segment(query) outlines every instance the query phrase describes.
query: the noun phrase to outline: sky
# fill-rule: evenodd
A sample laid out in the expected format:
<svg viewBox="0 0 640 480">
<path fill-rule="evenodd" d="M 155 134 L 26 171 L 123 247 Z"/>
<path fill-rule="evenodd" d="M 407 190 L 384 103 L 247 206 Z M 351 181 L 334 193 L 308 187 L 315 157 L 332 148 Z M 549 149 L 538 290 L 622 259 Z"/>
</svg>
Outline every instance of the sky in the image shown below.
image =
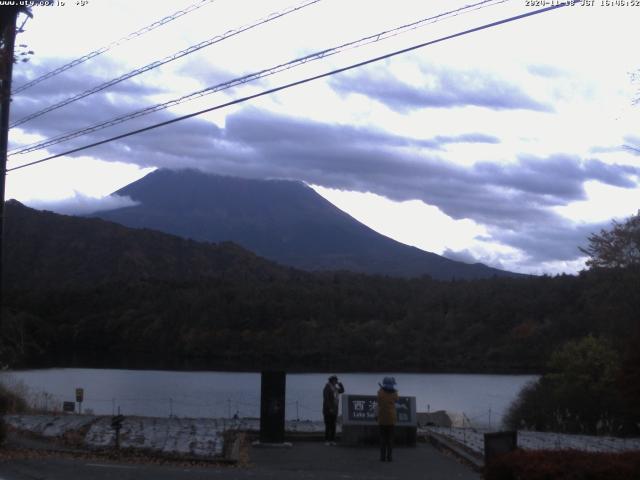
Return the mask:
<svg viewBox="0 0 640 480">
<path fill-rule="evenodd" d="M 580 272 L 586 261 L 578 247 L 586 245 L 588 235 L 636 213 L 640 208 L 640 80 L 640 61 L 636 49 L 640 5 L 600 1 L 556 9 L 445 40 L 362 66 L 108 143 L 9 172 L 6 183 L 7 196 L 36 208 L 80 215 L 130 204 L 132 200 L 110 194 L 158 168 L 193 168 L 212 173 L 252 178 L 282 178 L 305 182 L 332 203 L 375 230 L 401 242 L 457 260 L 481 263 L 517 272 L 549 275 Z M 17 39 L 18 53 L 34 51 L 14 66 L 14 88 L 197 3 L 199 8 L 110 49 L 12 96 L 9 169 L 124 133 L 294 82 L 535 10 L 524 1 L 310 0 L 303 2 L 276 0 L 155 1 L 151 0 L 59 0 L 56 6 L 34 8 Z M 261 71 L 273 74 L 186 101 L 28 153 L 15 153 L 24 147 L 105 122 Z M 143 67 L 147 71 L 23 123 L 21 119 Z M 272 67 L 382 33 L 377 42 L 362 42 L 274 73 Z M 206 41 L 213 44 L 156 67 L 150 65 Z"/>
</svg>

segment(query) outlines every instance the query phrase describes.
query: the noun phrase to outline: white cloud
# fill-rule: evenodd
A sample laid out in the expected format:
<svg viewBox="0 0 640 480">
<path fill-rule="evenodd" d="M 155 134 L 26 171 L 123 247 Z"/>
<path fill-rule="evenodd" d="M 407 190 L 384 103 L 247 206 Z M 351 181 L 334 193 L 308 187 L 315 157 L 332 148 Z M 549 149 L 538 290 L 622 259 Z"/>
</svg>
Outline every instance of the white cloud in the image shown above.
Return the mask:
<svg viewBox="0 0 640 480">
<path fill-rule="evenodd" d="M 622 219 L 628 217 L 637 213 L 640 208 L 640 188 L 632 189 L 619 188 L 611 185 L 606 185 L 596 181 L 588 181 L 583 185 L 587 194 L 587 200 L 572 202 L 562 206 L 553 207 L 555 211 L 568 219 L 572 219 L 579 222 L 588 222 L 592 223 L 601 222 L 607 222 L 613 218 Z"/>
<path fill-rule="evenodd" d="M 72 199 L 78 194 L 88 197 L 104 197 L 151 172 L 154 168 L 143 168 L 134 164 L 119 162 L 110 162 L 82 156 L 61 158 L 54 162 L 46 162 L 30 167 L 10 172 L 7 177 L 6 184 L 6 199 L 14 198 L 24 203 L 32 203 L 36 201 L 61 200 L 67 198 Z"/>
<path fill-rule="evenodd" d="M 460 249 L 472 242 L 476 237 L 487 234 L 485 228 L 468 219 L 455 220 L 446 215 L 435 206 L 428 205 L 418 200 L 395 202 L 384 197 L 370 192 L 365 193 L 327 188 L 316 185 L 311 185 L 314 190 L 339 208 L 345 211 L 355 218 L 383 235 L 389 236 L 403 243 L 428 251 L 441 254 L 447 249 Z"/>
<path fill-rule="evenodd" d="M 84 195 L 76 191 L 74 196 L 65 198 L 58 200 L 36 200 L 28 202 L 27 205 L 33 208 L 41 210 L 47 210 L 62 214 L 79 215 L 85 215 L 101 211 L 111 210 L 125 207 L 134 206 L 138 204 L 130 198 L 125 196 L 111 195 L 103 197 L 92 197 Z"/>
</svg>

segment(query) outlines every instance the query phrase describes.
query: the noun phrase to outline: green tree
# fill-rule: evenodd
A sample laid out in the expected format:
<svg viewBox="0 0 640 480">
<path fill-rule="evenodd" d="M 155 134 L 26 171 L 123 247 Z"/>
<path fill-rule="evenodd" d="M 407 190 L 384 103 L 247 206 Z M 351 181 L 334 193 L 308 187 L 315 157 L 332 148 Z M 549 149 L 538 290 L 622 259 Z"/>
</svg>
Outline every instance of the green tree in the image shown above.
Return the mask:
<svg viewBox="0 0 640 480">
<path fill-rule="evenodd" d="M 625 423 L 622 412 L 620 395 L 616 387 L 616 382 L 619 377 L 620 361 L 617 354 L 608 341 L 590 336 L 569 342 L 553 353 L 549 362 L 550 373 L 543 375 L 537 382 L 526 387 L 509 409 L 505 422 L 511 428 L 529 428 L 535 430 L 593 434 L 602 432 L 615 433 L 621 431 Z"/>
<path fill-rule="evenodd" d="M 585 248 L 580 248 L 580 250 L 591 258 L 586 262 L 588 267 L 603 268 L 620 268 L 640 265 L 640 210 L 636 214 L 630 217 L 621 223 L 614 220 L 610 230 L 603 229 L 597 234 L 591 234 L 588 238 L 589 245 Z"/>
<path fill-rule="evenodd" d="M 554 381 L 563 385 L 569 385 L 573 388 L 579 389 L 583 392 L 591 392 L 598 393 L 610 387 L 617 375 L 619 368 L 619 359 L 617 353 L 606 340 L 599 339 L 592 336 L 588 336 L 581 339 L 568 342 L 562 347 L 551 355 L 549 366 L 552 371 L 548 376 Z"/>
</svg>

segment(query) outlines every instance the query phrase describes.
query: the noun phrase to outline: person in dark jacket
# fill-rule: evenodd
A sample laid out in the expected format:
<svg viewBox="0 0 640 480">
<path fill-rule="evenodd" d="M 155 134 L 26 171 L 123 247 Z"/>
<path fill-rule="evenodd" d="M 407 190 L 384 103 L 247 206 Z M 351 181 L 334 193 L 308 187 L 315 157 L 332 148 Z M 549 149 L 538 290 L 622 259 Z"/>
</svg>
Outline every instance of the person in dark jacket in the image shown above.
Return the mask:
<svg viewBox="0 0 640 480">
<path fill-rule="evenodd" d="M 377 417 L 380 433 L 380 460 L 392 462 L 392 454 L 394 431 L 394 427 L 397 421 L 396 403 L 398 402 L 398 393 L 396 389 L 396 380 L 392 377 L 384 377 L 377 395 Z"/>
<path fill-rule="evenodd" d="M 337 417 L 338 413 L 339 397 L 345 390 L 342 383 L 338 379 L 337 375 L 333 375 L 328 378 L 328 381 L 323 390 L 323 414 L 325 426 L 325 445 L 335 445 L 335 437 Z"/>
</svg>

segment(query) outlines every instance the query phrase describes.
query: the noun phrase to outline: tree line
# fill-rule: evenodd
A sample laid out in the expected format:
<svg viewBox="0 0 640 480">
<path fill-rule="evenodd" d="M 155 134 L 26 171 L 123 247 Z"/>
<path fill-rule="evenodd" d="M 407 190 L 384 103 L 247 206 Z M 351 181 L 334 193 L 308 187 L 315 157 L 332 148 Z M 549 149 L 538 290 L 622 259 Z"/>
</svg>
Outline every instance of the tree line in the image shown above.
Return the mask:
<svg viewBox="0 0 640 480">
<path fill-rule="evenodd" d="M 640 309 L 639 272 L 634 267 L 618 271 L 589 271 L 577 276 L 539 277 L 441 282 L 425 278 L 412 280 L 339 273 L 303 274 L 296 278 L 249 279 L 203 278 L 198 281 L 144 280 L 133 283 L 117 282 L 58 291 L 39 288 L 7 291 L 2 334 L 15 362 L 26 364 L 56 358 L 69 352 L 102 352 L 105 357 L 140 354 L 161 359 L 199 358 L 237 368 L 253 369 L 270 364 L 298 369 L 333 370 L 384 370 L 530 372 L 545 372 L 550 354 L 567 341 L 589 335 L 607 338 L 620 353 L 628 348 L 629 333 L 637 328 L 637 313 Z"/>
</svg>

